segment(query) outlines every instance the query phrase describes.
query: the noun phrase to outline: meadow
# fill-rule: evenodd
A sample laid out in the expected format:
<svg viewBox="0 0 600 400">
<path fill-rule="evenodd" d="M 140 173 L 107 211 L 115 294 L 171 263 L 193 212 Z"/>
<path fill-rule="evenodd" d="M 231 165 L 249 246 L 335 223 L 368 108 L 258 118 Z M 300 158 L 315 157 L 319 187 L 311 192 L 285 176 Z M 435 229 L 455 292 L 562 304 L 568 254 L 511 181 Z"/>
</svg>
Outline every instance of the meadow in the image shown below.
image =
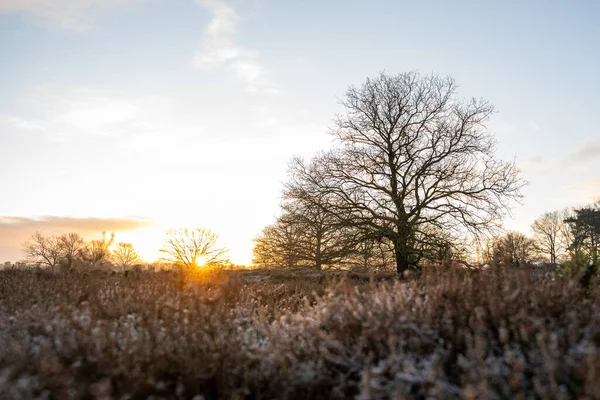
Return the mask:
<svg viewBox="0 0 600 400">
<path fill-rule="evenodd" d="M 217 399 L 416 398 L 501 398 L 597 398 L 600 391 L 600 287 L 596 277 L 584 288 L 581 275 L 499 267 L 481 271 L 423 269 L 422 273 L 399 280 L 392 276 L 307 271 L 247 270 L 208 270 L 196 272 L 181 290 L 176 272 L 168 271 L 88 272 L 52 273 L 44 269 L 0 270 L 0 392 L 3 399 Z"/>
</svg>

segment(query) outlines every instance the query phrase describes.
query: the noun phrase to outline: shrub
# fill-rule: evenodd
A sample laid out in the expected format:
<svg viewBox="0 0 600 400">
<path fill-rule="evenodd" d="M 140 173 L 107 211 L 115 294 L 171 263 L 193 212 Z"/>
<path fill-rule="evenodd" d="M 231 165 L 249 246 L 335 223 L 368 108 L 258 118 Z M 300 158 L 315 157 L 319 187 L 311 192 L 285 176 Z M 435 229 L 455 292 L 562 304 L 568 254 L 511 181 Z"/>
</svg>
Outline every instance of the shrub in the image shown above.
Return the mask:
<svg viewBox="0 0 600 400">
<path fill-rule="evenodd" d="M 418 278 L 401 282 L 387 276 L 365 278 L 359 275 L 249 271 L 219 270 L 197 271 L 180 291 L 176 273 L 166 271 L 111 274 L 100 271 L 87 274 L 54 275 L 42 270 L 0 271 L 0 392 L 7 398 L 149 398 L 191 398 L 199 394 L 206 398 L 479 398 L 541 397 L 546 398 L 591 398 L 600 392 L 600 289 L 593 278 L 586 297 L 577 276 L 553 274 L 535 277 L 526 270 L 450 271 L 443 274 L 425 269 Z"/>
</svg>

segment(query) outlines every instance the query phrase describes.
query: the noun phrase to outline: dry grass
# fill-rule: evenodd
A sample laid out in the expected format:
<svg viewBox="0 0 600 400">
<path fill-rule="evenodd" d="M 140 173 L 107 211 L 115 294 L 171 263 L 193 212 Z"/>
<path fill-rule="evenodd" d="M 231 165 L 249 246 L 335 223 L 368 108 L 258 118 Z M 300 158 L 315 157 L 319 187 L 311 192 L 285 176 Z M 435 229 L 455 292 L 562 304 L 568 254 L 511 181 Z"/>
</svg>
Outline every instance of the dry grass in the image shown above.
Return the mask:
<svg viewBox="0 0 600 400">
<path fill-rule="evenodd" d="M 256 271 L 213 271 L 196 275 L 182 293 L 177 291 L 177 275 L 167 272 L 117 274 L 97 273 L 60 275 L 33 270 L 0 272 L 0 398 L 67 398 L 194 398 L 322 398 L 598 398 L 600 391 L 600 292 L 597 281 L 584 294 L 578 278 L 551 275 L 537 278 L 524 271 L 512 271 L 423 273 L 418 279 L 400 282 L 384 277 L 369 280 L 363 276 L 333 277 L 319 273 L 291 273 Z"/>
</svg>

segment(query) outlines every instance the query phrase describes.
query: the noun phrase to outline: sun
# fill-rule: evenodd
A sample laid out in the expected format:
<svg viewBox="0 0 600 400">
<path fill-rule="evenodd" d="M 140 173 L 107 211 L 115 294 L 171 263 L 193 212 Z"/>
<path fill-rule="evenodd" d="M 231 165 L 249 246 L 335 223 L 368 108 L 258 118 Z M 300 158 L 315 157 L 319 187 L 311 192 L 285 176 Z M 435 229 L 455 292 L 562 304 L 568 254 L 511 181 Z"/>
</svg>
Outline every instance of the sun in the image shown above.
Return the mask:
<svg viewBox="0 0 600 400">
<path fill-rule="evenodd" d="M 194 263 L 196 266 L 201 268 L 206 266 L 209 260 L 205 255 L 200 255 L 198 256 L 197 256 L 194 262 Z"/>
</svg>

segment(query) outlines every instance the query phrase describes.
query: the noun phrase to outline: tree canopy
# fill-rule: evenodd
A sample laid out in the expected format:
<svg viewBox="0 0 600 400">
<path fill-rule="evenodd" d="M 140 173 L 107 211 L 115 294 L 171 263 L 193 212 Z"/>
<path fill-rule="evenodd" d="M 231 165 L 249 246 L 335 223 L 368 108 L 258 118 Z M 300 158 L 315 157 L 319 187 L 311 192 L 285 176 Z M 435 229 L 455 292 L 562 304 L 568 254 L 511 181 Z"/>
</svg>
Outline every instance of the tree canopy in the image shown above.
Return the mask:
<svg viewBox="0 0 600 400">
<path fill-rule="evenodd" d="M 305 202 L 310 202 L 341 222 L 391 243 L 394 249 L 397 271 L 401 273 L 410 267 L 416 267 L 427 249 L 437 245 L 448 246 L 446 238 L 485 233 L 499 226 L 502 217 L 509 211 L 510 201 L 521 197 L 520 190 L 524 184 L 514 163 L 494 158 L 495 143 L 485 126 L 493 112 L 493 107 L 482 99 L 465 101 L 457 97 L 457 85 L 452 78 L 408 72 L 396 75 L 383 73 L 358 87 L 350 86 L 342 103 L 346 112 L 338 116 L 330 133 L 337 139 L 337 148 L 322 153 L 308 162 L 298 158 L 292 161 L 290 176 L 286 186 L 287 196 Z"/>
</svg>

